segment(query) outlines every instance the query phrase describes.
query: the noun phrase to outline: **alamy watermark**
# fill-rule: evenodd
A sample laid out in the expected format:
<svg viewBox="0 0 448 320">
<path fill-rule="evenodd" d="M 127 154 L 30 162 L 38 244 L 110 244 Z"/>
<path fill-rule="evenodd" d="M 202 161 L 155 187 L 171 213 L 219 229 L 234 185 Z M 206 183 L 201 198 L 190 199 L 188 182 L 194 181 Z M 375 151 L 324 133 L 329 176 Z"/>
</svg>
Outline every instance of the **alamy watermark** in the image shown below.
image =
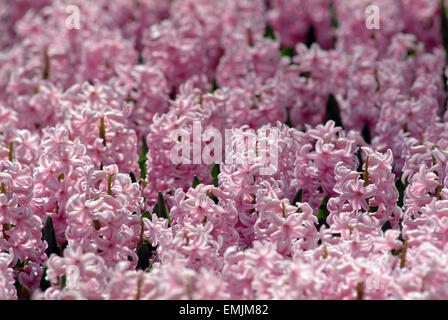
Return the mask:
<svg viewBox="0 0 448 320">
<path fill-rule="evenodd" d="M 66 8 L 65 12 L 69 15 L 66 19 L 65 22 L 65 27 L 70 30 L 74 29 L 79 30 L 80 28 L 80 10 L 78 6 L 74 5 L 68 5 Z"/>
<path fill-rule="evenodd" d="M 378 6 L 374 5 L 369 5 L 365 10 L 366 19 L 365 22 L 366 28 L 370 30 L 376 29 L 376 30 L 380 29 L 380 9 Z"/>
<path fill-rule="evenodd" d="M 170 152 L 170 159 L 172 163 L 176 165 L 181 164 L 187 165 L 194 164 L 219 164 L 256 165 L 260 166 L 259 174 L 264 175 L 271 175 L 276 173 L 278 169 L 278 145 L 279 129 L 275 128 L 263 128 L 256 131 L 252 129 L 248 129 L 244 131 L 233 129 L 225 129 L 225 135 L 224 140 L 220 131 L 211 127 L 204 132 L 200 121 L 194 120 L 192 126 L 192 130 L 178 129 L 171 132 L 170 139 L 175 143 Z"/>
<path fill-rule="evenodd" d="M 382 290 L 384 286 L 379 275 L 372 272 L 374 271 L 371 270 L 367 270 L 367 274 L 369 274 L 369 275 L 366 280 L 366 287 L 367 289 L 372 291 L 375 290 Z"/>
<path fill-rule="evenodd" d="M 69 290 L 79 290 L 80 288 L 79 284 L 80 282 L 80 271 L 78 267 L 76 266 L 71 265 L 67 267 L 66 278 L 66 288 Z"/>
</svg>

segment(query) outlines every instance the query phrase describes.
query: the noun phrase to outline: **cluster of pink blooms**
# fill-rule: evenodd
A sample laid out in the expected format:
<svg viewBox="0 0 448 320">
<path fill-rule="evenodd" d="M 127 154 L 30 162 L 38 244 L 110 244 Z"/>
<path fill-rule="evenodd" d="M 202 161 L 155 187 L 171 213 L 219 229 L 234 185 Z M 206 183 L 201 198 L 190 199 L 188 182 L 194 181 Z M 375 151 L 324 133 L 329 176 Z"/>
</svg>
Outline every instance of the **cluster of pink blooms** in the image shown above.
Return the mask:
<svg viewBox="0 0 448 320">
<path fill-rule="evenodd" d="M 443 1 L 423 0 L 0 0 L 0 299 L 448 299 L 448 112 L 447 23 Z M 243 161 L 247 154 L 233 154 L 235 162 L 174 164 L 170 153 L 177 142 L 173 134 L 180 131 L 193 138 L 193 122 L 200 121 L 203 130 L 233 131 L 232 145 L 245 144 L 244 136 L 259 139 L 254 130 L 277 130 L 277 170 L 272 174 L 262 174 L 263 160 Z M 366 28 L 366 8 L 373 3 L 379 8 L 380 29 Z"/>
</svg>

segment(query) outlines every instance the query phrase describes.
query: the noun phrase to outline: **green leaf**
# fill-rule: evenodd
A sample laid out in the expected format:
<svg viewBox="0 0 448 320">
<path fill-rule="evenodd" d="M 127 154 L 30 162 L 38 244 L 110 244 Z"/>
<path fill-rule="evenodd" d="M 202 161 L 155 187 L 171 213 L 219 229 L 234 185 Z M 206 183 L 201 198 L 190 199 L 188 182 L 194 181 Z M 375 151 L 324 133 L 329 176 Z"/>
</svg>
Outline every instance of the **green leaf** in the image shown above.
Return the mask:
<svg viewBox="0 0 448 320">
<path fill-rule="evenodd" d="M 286 118 L 285 123 L 287 126 L 292 128 L 293 126 L 292 119 L 291 121 L 290 111 L 289 107 L 286 107 L 286 114 L 287 114 Z"/>
<path fill-rule="evenodd" d="M 371 137 L 370 128 L 368 123 L 365 123 L 363 128 L 361 134 L 364 140 L 367 144 L 371 144 Z"/>
<path fill-rule="evenodd" d="M 68 276 L 64 275 L 60 278 L 60 282 L 59 283 L 61 287 L 61 289 L 64 289 L 66 287 L 67 281 L 67 277 Z"/>
<path fill-rule="evenodd" d="M 291 203 L 293 205 L 294 205 L 298 202 L 302 202 L 302 197 L 303 193 L 302 189 L 299 189 L 295 195 Z"/>
<path fill-rule="evenodd" d="M 407 51 L 407 57 L 411 57 L 416 55 L 417 51 L 416 53 L 416 49 L 411 49 Z"/>
<path fill-rule="evenodd" d="M 60 249 L 58 246 L 56 239 L 54 228 L 51 217 L 48 217 L 46 221 L 45 227 L 44 227 L 42 240 L 46 241 L 48 245 L 47 250 L 46 248 L 45 252 L 49 258 L 51 256 L 50 255 L 54 253 L 58 255 L 61 255 Z"/>
<path fill-rule="evenodd" d="M 341 237 L 341 233 L 332 233 L 332 236 L 335 237 Z"/>
<path fill-rule="evenodd" d="M 380 206 L 372 207 L 374 206 L 370 206 L 369 212 L 374 213 L 378 211 L 379 207 Z"/>
<path fill-rule="evenodd" d="M 287 47 L 282 47 L 281 50 L 281 54 L 282 56 L 286 56 L 292 58 L 294 55 L 294 48 L 290 46 L 285 46 Z"/>
<path fill-rule="evenodd" d="M 192 187 L 195 188 L 200 184 L 203 182 L 196 176 L 194 176 L 193 183 L 192 182 Z"/>
<path fill-rule="evenodd" d="M 390 225 L 389 221 L 386 221 L 382 227 L 382 231 L 384 232 L 390 229 L 392 229 L 391 225 Z"/>
<path fill-rule="evenodd" d="M 148 148 L 145 137 L 143 135 L 142 137 L 142 148 L 141 152 L 139 156 L 138 162 L 140 169 L 141 175 L 140 173 L 140 178 L 145 179 L 146 177 L 147 168 L 146 165 L 146 157 L 148 150 Z"/>
<path fill-rule="evenodd" d="M 329 199 L 330 198 L 326 195 L 322 200 L 318 210 L 318 216 L 317 214 L 318 222 L 318 228 L 319 230 L 321 226 L 325 224 L 328 228 L 329 226 L 326 222 L 326 220 L 329 214 L 329 212 L 327 208 L 327 204 Z"/>
<path fill-rule="evenodd" d="M 358 165 L 357 172 L 362 172 L 362 167 L 363 163 L 362 156 L 362 151 L 360 147 L 358 147 L 357 154 L 358 161 Z"/>
<path fill-rule="evenodd" d="M 309 27 L 307 35 L 306 44 L 306 45 L 308 48 L 311 47 L 312 44 L 316 42 L 315 27 L 311 24 Z"/>
<path fill-rule="evenodd" d="M 336 126 L 343 128 L 342 119 L 341 121 L 339 105 L 336 99 L 332 93 L 328 96 L 326 108 L 325 122 L 332 120 L 334 121 Z"/>
<path fill-rule="evenodd" d="M 129 103 L 137 104 L 138 101 L 134 99 L 130 98 L 129 98 L 125 100 L 128 104 Z"/>
<path fill-rule="evenodd" d="M 152 220 L 152 217 L 149 211 L 145 211 L 141 216 L 141 218 L 148 218 L 146 219 Z"/>
<path fill-rule="evenodd" d="M 144 63 L 143 55 L 142 52 L 139 52 L 138 57 L 138 64 L 143 65 Z"/>
<path fill-rule="evenodd" d="M 218 176 L 220 173 L 220 165 L 218 164 L 214 164 L 211 169 L 210 173 L 212 178 L 212 182 L 215 187 L 218 187 Z"/>
<path fill-rule="evenodd" d="M 21 284 L 19 280 L 17 279 L 15 283 L 16 291 L 17 289 L 18 300 L 30 300 L 31 293 L 30 289 L 26 286 Z"/>
<path fill-rule="evenodd" d="M 154 211 L 153 211 L 159 218 L 162 217 L 168 219 L 169 225 L 170 227 L 171 225 L 171 219 L 166 204 L 163 194 L 160 191 L 158 194 L 158 201 L 154 208 Z"/>
<path fill-rule="evenodd" d="M 448 63 L 448 28 L 447 9 L 444 0 L 441 0 L 441 24 L 442 40 L 443 44 L 446 54 L 445 59 L 446 57 L 446 63 Z"/>
<path fill-rule="evenodd" d="M 400 177 L 396 180 L 395 185 L 399 194 L 398 200 L 397 202 L 397 206 L 403 209 L 404 199 L 404 193 L 406 188 L 408 184 L 406 180 L 406 185 L 402 183 L 401 177 L 403 175 L 400 175 Z"/>
<path fill-rule="evenodd" d="M 44 291 L 51 286 L 50 282 L 47 280 L 46 281 L 47 269 L 48 269 L 46 265 L 44 268 L 44 270 L 41 279 L 40 284 L 40 288 L 43 292 Z"/>
<path fill-rule="evenodd" d="M 339 27 L 339 23 L 337 17 L 336 10 L 333 1 L 330 4 L 330 11 L 331 21 L 331 25 L 333 29 L 337 29 Z"/>
<path fill-rule="evenodd" d="M 152 257 L 153 252 L 157 249 L 151 245 L 146 241 L 144 241 L 140 246 L 137 251 L 138 260 L 136 268 L 138 271 L 138 269 L 145 270 L 149 267 L 150 263 L 149 262 Z"/>
<path fill-rule="evenodd" d="M 266 24 L 264 36 L 266 38 L 272 38 L 270 39 L 274 40 L 276 39 L 275 32 L 271 25 L 267 24 Z"/>
<path fill-rule="evenodd" d="M 209 197 L 213 200 L 215 204 L 218 204 L 219 203 L 219 199 L 213 194 L 211 194 L 213 193 L 209 194 Z"/>
<path fill-rule="evenodd" d="M 441 29 L 443 46 L 445 50 L 445 63 L 447 66 L 448 62 L 448 26 L 447 9 L 445 4 L 445 0 L 441 0 Z M 447 78 L 445 74 L 445 68 L 442 68 L 442 75 L 443 87 L 445 94 L 445 100 L 443 105 L 444 107 L 444 111 L 445 113 L 447 107 L 446 107 L 448 99 L 448 95 Z"/>
<path fill-rule="evenodd" d="M 215 77 L 212 79 L 210 93 L 211 93 L 215 92 L 218 88 L 216 79 Z"/>
<path fill-rule="evenodd" d="M 19 258 L 15 266 L 14 265 L 14 269 L 22 268 L 28 265 L 29 264 L 29 260 L 27 259 L 22 263 L 20 260 Z"/>
</svg>

